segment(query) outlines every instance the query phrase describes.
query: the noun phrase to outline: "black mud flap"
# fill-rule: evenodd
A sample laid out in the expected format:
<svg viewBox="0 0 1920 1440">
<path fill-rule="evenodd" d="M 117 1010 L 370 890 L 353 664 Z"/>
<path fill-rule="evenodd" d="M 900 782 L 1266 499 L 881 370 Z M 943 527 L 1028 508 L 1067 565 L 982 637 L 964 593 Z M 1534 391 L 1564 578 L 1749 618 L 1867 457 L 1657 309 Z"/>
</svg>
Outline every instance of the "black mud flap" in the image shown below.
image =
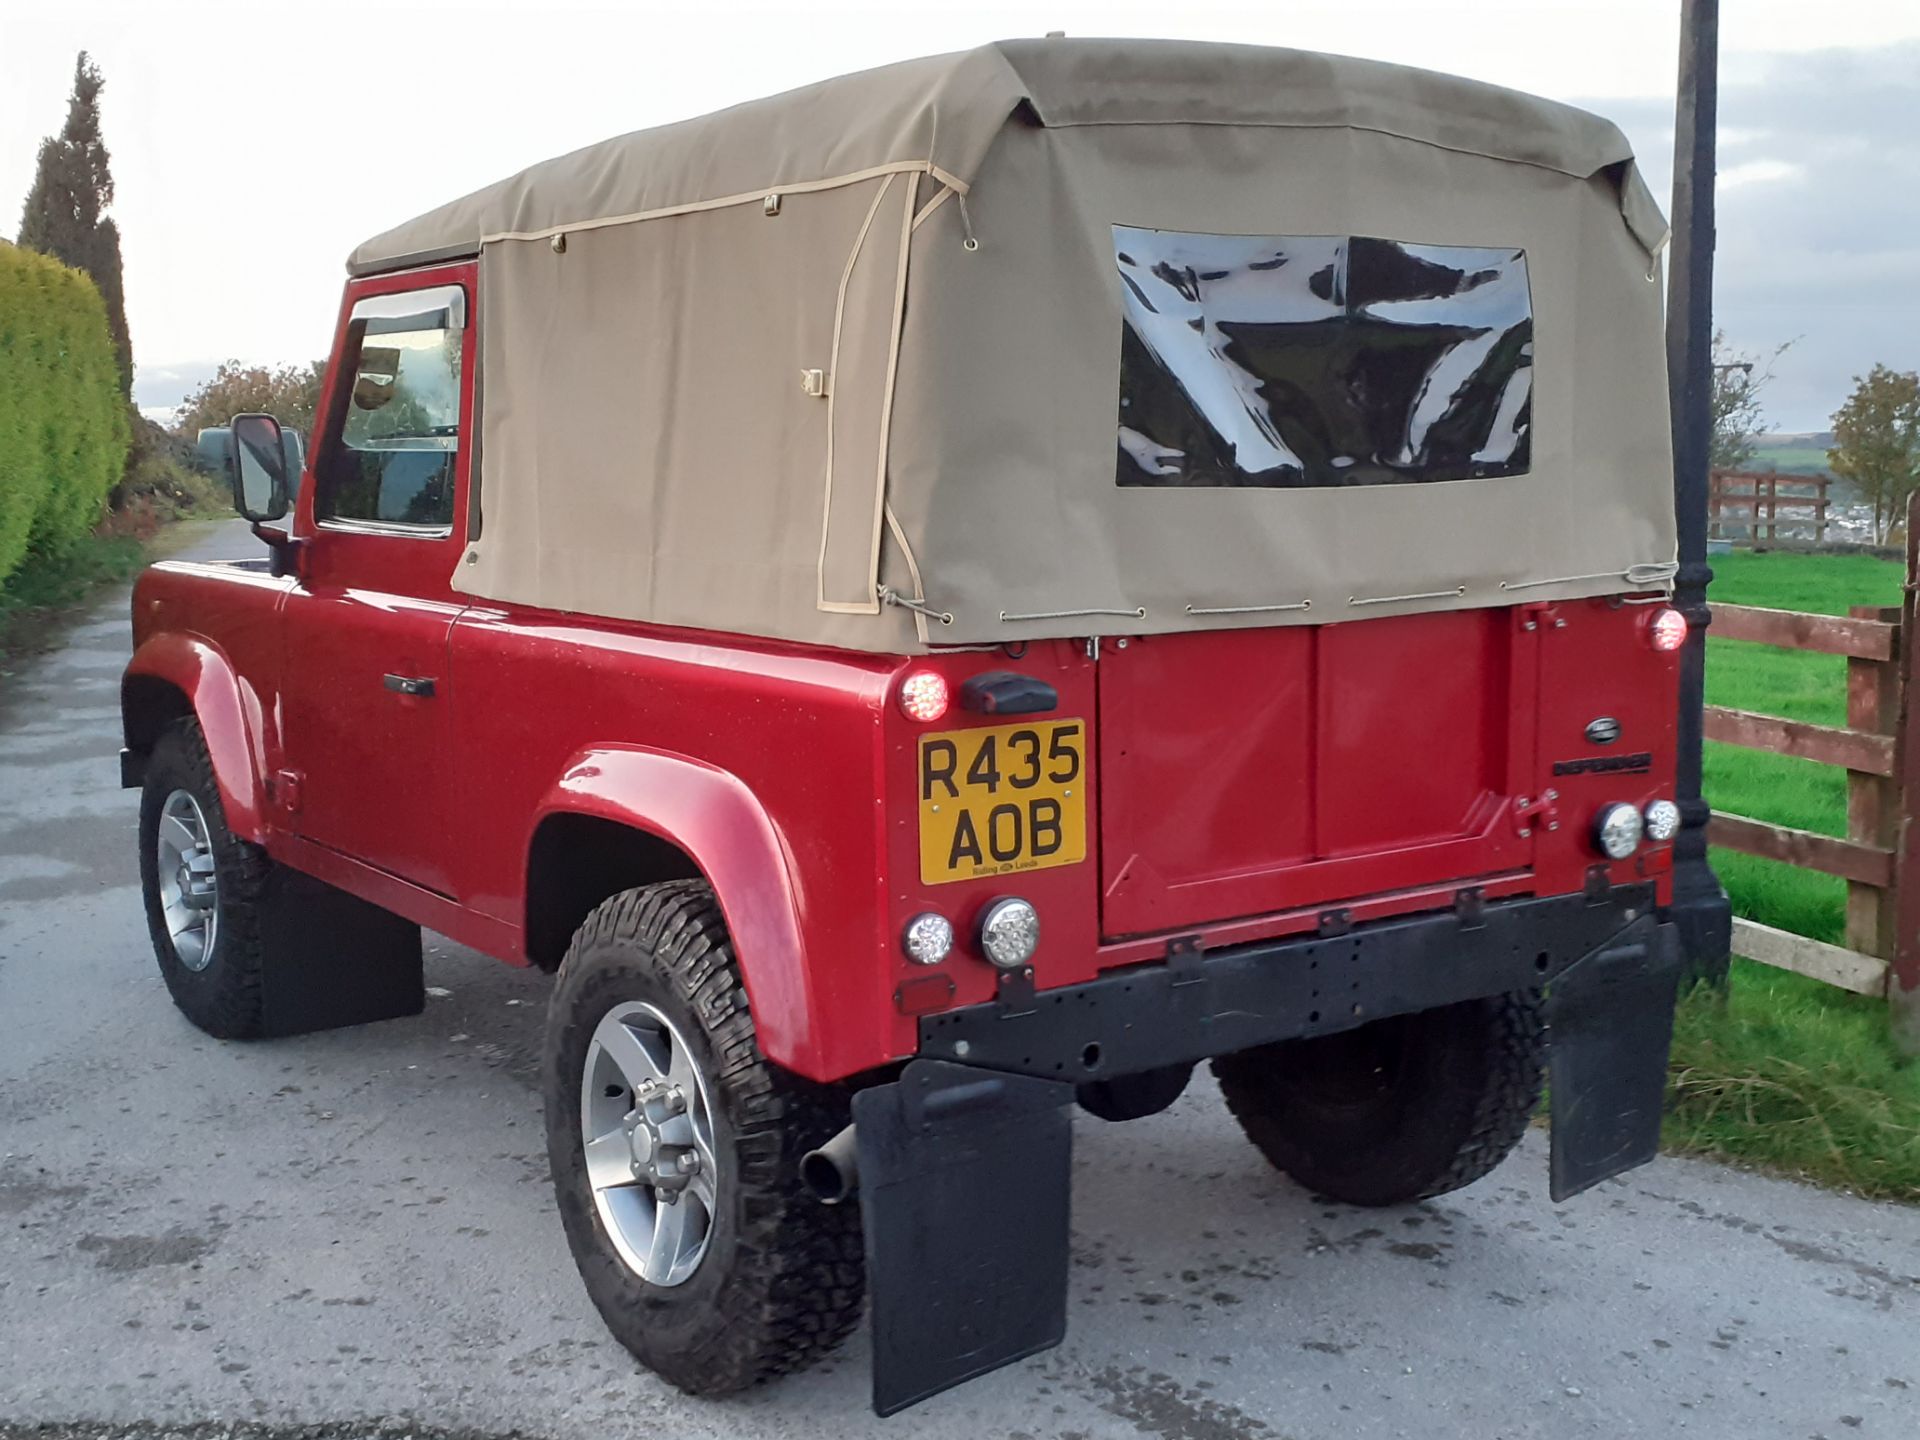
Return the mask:
<svg viewBox="0 0 1920 1440">
<path fill-rule="evenodd" d="M 1646 917 L 1562 973 L 1549 989 L 1551 1120 L 1551 1196 L 1557 1203 L 1654 1158 L 1657 1150 L 1681 960 L 1675 929 Z"/>
<path fill-rule="evenodd" d="M 261 996 L 263 1034 L 281 1037 L 414 1015 L 425 1009 L 421 928 L 401 917 L 297 870 L 276 866 L 258 903 L 262 955 Z"/>
<path fill-rule="evenodd" d="M 873 1409 L 884 1416 L 1061 1342 L 1066 1328 L 1073 1086 L 939 1061 L 910 1062 L 898 1082 L 858 1092 L 853 1102 L 873 1339 Z"/>
</svg>

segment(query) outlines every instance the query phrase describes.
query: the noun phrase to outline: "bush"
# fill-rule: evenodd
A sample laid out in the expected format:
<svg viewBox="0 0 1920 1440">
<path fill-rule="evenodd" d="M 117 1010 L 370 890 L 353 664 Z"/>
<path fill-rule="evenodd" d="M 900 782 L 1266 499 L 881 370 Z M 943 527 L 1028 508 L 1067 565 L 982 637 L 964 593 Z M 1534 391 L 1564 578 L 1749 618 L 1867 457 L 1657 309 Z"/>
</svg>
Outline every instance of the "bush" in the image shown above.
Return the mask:
<svg viewBox="0 0 1920 1440">
<path fill-rule="evenodd" d="M 129 426 L 104 305 L 97 289 L 84 274 L 36 253 L 0 243 L 0 584 L 12 575 L 29 553 L 57 554 L 88 534 L 102 518 L 108 495 L 124 473 L 129 443 Z"/>
<path fill-rule="evenodd" d="M 168 454 L 148 454 L 135 457 L 130 464 L 123 489 L 127 507 L 149 506 L 166 518 L 214 517 L 232 514 L 232 494 L 222 479 L 180 462 Z"/>
<path fill-rule="evenodd" d="M 232 497 L 224 476 L 208 473 L 191 443 L 131 410 L 132 442 L 125 475 L 114 499 L 114 509 L 146 507 L 164 518 L 179 518 L 190 515 L 217 515 L 231 512 Z"/>
</svg>

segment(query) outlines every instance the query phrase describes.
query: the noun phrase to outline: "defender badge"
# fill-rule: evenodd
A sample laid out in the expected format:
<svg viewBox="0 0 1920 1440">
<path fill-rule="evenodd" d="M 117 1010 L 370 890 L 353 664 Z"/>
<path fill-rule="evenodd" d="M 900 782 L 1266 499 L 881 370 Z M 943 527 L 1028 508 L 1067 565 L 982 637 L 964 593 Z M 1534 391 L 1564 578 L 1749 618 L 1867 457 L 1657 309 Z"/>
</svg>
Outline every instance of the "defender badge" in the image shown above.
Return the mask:
<svg viewBox="0 0 1920 1440">
<path fill-rule="evenodd" d="M 1589 742 L 1602 745 L 1611 744 L 1617 741 L 1622 733 L 1620 723 L 1615 717 L 1603 716 L 1592 720 L 1585 728 L 1585 737 Z"/>
</svg>

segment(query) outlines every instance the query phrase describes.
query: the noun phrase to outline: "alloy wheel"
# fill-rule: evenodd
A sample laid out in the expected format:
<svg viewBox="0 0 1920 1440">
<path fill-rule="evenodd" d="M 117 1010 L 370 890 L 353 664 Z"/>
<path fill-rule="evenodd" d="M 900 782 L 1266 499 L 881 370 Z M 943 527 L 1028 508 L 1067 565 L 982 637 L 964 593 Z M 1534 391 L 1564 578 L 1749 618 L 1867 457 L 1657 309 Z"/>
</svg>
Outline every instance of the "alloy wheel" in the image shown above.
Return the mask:
<svg viewBox="0 0 1920 1440">
<path fill-rule="evenodd" d="M 664 1288 L 685 1282 L 706 1255 L 717 1209 L 718 1176 L 714 1155 L 712 1107 L 707 1086 L 681 1033 L 659 1009 L 644 1002 L 626 1002 L 610 1010 L 597 1025 L 582 1067 L 580 1110 L 586 1174 L 601 1223 L 623 1261 L 647 1282 Z"/>
<path fill-rule="evenodd" d="M 174 789 L 161 806 L 156 841 L 157 868 L 161 907 L 173 952 L 183 967 L 199 973 L 212 961 L 219 928 L 219 901 L 217 869 L 206 818 L 196 798 L 187 790 Z"/>
</svg>

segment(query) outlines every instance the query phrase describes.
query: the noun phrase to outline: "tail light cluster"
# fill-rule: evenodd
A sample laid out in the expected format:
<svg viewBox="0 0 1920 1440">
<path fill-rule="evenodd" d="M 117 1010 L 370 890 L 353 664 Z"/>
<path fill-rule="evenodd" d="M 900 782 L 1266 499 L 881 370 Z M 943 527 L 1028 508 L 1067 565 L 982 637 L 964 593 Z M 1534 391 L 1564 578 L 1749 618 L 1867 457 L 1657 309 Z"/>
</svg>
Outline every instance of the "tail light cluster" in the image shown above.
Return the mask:
<svg viewBox="0 0 1920 1440">
<path fill-rule="evenodd" d="M 1020 897 L 1001 897 L 991 902 L 982 913 L 977 928 L 976 941 L 979 952 L 992 965 L 1003 970 L 1017 970 L 1029 962 L 1037 949 L 1041 927 L 1035 906 Z M 923 912 L 909 921 L 902 935 L 902 948 L 909 959 L 920 965 L 937 965 L 946 959 L 953 950 L 955 931 L 949 919 L 935 912 Z"/>
<path fill-rule="evenodd" d="M 901 709 L 908 718 L 924 724 L 940 720 L 948 713 L 951 701 L 950 690 L 946 679 L 936 671 L 920 670 L 908 674 L 901 684 L 898 698 Z"/>
<path fill-rule="evenodd" d="M 934 965 L 943 962 L 951 952 L 955 938 L 952 924 L 946 917 L 934 912 L 926 912 L 916 916 L 908 922 L 902 937 L 903 950 L 910 960 L 920 965 Z"/>
<path fill-rule="evenodd" d="M 992 900 L 980 913 L 973 936 L 978 954 L 999 970 L 1017 970 L 1026 965 L 1037 950 L 1041 925 L 1034 905 L 1023 897 L 1003 896 Z M 1051 710 L 1059 703 L 1055 688 L 1028 676 L 1004 670 L 971 677 L 960 693 L 963 708 L 991 715 L 1038 713 Z M 896 699 L 907 718 L 926 725 L 947 716 L 954 697 L 946 677 L 932 670 L 913 670 L 901 680 Z M 902 951 L 911 962 L 927 966 L 939 965 L 951 955 L 956 939 L 953 922 L 939 912 L 925 911 L 910 918 L 901 935 Z"/>
<path fill-rule="evenodd" d="M 1643 840 L 1662 845 L 1671 840 L 1680 827 L 1680 811 L 1673 801 L 1662 798 L 1650 802 L 1644 810 L 1623 801 L 1604 805 L 1595 815 L 1592 832 L 1593 845 L 1601 854 L 1612 860 L 1627 860 L 1639 849 Z"/>
<path fill-rule="evenodd" d="M 1646 630 L 1649 643 L 1655 651 L 1665 653 L 1677 652 L 1685 643 L 1689 630 L 1688 620 L 1680 611 L 1670 606 L 1662 606 L 1651 613 L 1646 623 Z"/>
</svg>

